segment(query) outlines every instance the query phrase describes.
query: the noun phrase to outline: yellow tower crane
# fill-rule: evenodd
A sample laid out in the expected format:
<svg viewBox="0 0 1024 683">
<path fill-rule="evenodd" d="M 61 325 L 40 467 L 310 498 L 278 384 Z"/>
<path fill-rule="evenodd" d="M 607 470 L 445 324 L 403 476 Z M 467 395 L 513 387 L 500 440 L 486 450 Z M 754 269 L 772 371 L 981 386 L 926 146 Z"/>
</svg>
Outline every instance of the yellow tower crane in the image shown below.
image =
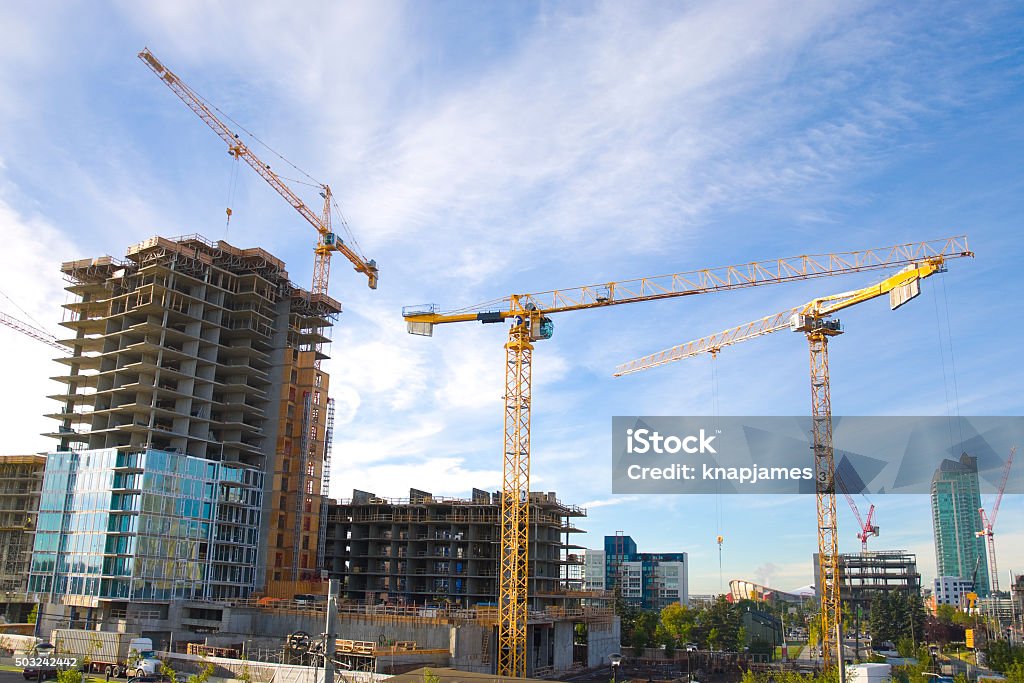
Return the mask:
<svg viewBox="0 0 1024 683">
<path fill-rule="evenodd" d="M 173 92 L 227 144 L 230 155 L 245 162 L 286 200 L 318 232 L 318 240 L 314 251 L 315 257 L 311 292 L 314 296 L 326 294 L 328 289 L 331 254 L 338 251 L 349 260 L 357 271 L 366 275 L 370 289 L 376 289 L 378 281 L 378 268 L 374 260 L 368 260 L 355 250 L 355 244 L 349 246 L 332 231 L 331 220 L 332 195 L 330 187 L 325 184 L 320 184 L 320 193 L 324 200 L 323 210 L 319 214 L 307 206 L 270 167 L 245 145 L 233 131 L 214 114 L 213 107 L 159 61 L 147 48 L 137 55 Z"/>
<path fill-rule="evenodd" d="M 435 305 L 406 307 L 403 311 L 409 333 L 431 337 L 434 325 L 463 322 L 500 323 L 511 320 L 506 348 L 503 468 L 499 573 L 497 674 L 504 676 L 525 677 L 526 669 L 529 503 L 531 396 L 533 342 L 553 336 L 551 314 L 716 292 L 865 271 L 898 267 L 924 260 L 961 255 L 967 252 L 966 237 L 956 237 L 861 251 L 795 257 L 529 294 L 518 294 L 462 309 L 443 312 Z"/>
<path fill-rule="evenodd" d="M 830 316 L 846 308 L 888 294 L 893 311 L 920 293 L 920 280 L 944 269 L 945 259 L 972 255 L 963 237 L 962 249 L 923 259 L 878 283 L 861 289 L 814 299 L 803 305 L 712 335 L 676 346 L 620 365 L 613 375 L 617 377 L 660 366 L 704 353 L 716 354 L 724 347 L 785 329 L 804 333 L 809 341 L 812 409 L 812 430 L 817 506 L 819 572 L 818 583 L 821 588 L 822 657 L 826 666 L 834 665 L 840 655 L 831 643 L 841 619 L 836 512 L 836 487 L 833 449 L 828 352 L 828 339 L 842 333 L 840 322 Z"/>
</svg>

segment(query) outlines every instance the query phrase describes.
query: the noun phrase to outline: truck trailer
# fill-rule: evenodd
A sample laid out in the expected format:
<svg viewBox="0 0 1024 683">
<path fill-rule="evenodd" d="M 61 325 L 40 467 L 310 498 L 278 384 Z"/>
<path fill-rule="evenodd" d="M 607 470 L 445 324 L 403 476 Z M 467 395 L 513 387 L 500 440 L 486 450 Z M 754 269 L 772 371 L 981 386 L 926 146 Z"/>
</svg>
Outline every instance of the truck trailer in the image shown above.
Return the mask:
<svg viewBox="0 0 1024 683">
<path fill-rule="evenodd" d="M 50 636 L 58 657 L 76 657 L 83 672 L 103 673 L 112 677 L 135 675 L 141 676 L 159 674 L 161 663 L 154 653 L 151 639 L 142 637 L 138 634 L 77 629 L 55 629 Z"/>
</svg>

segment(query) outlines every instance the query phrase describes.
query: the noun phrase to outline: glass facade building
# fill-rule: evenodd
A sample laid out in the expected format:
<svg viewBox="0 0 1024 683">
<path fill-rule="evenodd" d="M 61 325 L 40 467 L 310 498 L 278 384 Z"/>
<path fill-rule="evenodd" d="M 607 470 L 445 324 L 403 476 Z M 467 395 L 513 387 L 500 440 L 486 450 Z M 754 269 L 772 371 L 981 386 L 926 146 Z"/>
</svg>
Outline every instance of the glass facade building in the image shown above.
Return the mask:
<svg viewBox="0 0 1024 683">
<path fill-rule="evenodd" d="M 247 595 L 254 587 L 263 479 L 260 471 L 173 452 L 154 450 L 103 449 L 55 452 L 48 456 L 43 482 L 28 589 L 56 600 L 69 596 L 116 601 L 231 598 Z"/>
<path fill-rule="evenodd" d="M 617 591 L 626 603 L 645 609 L 660 609 L 674 603 L 688 604 L 688 566 L 687 553 L 641 553 L 631 536 L 617 534 L 613 536 L 604 536 L 604 550 L 587 550 L 584 562 L 584 585 L 589 590 Z"/>
<path fill-rule="evenodd" d="M 969 581 L 974 579 L 975 591 L 982 597 L 988 595 L 990 587 L 987 564 L 985 560 L 985 539 L 977 535 L 981 528 L 979 510 L 981 503 L 977 464 L 977 459 L 965 453 L 957 460 L 943 460 L 933 477 L 931 488 L 931 502 L 933 518 L 933 529 L 937 563 L 936 570 L 939 576 L 964 578 Z"/>
</svg>

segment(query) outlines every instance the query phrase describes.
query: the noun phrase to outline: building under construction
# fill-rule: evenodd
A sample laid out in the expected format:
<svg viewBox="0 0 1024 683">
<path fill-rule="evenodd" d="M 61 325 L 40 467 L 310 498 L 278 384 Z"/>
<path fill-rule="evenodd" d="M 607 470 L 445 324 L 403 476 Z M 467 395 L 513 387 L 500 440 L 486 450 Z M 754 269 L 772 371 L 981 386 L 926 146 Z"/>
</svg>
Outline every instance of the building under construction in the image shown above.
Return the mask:
<svg viewBox="0 0 1024 683">
<path fill-rule="evenodd" d="M 0 455 L 0 600 L 2 604 L 0 608 L 9 622 L 24 622 L 33 605 L 26 593 L 28 572 L 31 554 L 44 467 L 46 460 L 45 456 L 36 455 Z"/>
<path fill-rule="evenodd" d="M 66 375 L 55 378 L 67 385 L 67 392 L 54 396 L 62 408 L 52 415 L 60 425 L 51 435 L 58 440 L 52 476 L 48 465 L 41 515 L 61 522 L 37 537 L 33 566 L 34 590 L 70 605 L 93 607 L 110 600 L 124 609 L 138 600 L 235 598 L 260 590 L 291 594 L 318 574 L 326 448 L 331 419 L 327 375 L 318 368 L 327 331 L 342 308 L 325 294 L 314 295 L 290 282 L 284 263 L 261 248 L 241 249 L 194 235 L 171 239 L 155 237 L 129 248 L 123 261 L 108 256 L 65 263 L 61 268 L 74 300 L 66 304 L 63 325 L 71 331 Z M 73 522 L 100 514 L 118 517 L 102 528 L 99 557 L 87 543 L 80 550 L 64 530 L 96 531 Z M 101 493 L 108 484 L 116 500 L 107 505 L 85 494 L 92 488 Z"/>
<path fill-rule="evenodd" d="M 497 604 L 500 525 L 500 494 L 474 489 L 470 499 L 444 498 L 413 489 L 406 499 L 385 499 L 368 492 L 354 491 L 351 501 L 329 501 L 325 549 L 325 566 L 331 577 L 342 581 L 342 594 L 350 600 L 373 604 L 422 605 L 471 607 Z M 584 509 L 558 501 L 556 493 L 530 493 L 529 608 L 533 610 L 578 606 L 581 595 L 581 546 L 571 543 L 571 535 L 583 532 L 573 522 L 587 514 Z"/>
<path fill-rule="evenodd" d="M 919 595 L 921 590 L 921 577 L 916 565 L 916 555 L 902 550 L 893 551 L 871 551 L 864 553 L 839 554 L 840 586 L 840 598 L 851 606 L 860 606 L 865 614 L 870 608 L 871 601 L 880 594 L 896 591 Z M 815 590 L 818 591 L 818 574 L 815 572 Z M 817 567 L 817 555 L 814 555 L 814 567 Z"/>
</svg>

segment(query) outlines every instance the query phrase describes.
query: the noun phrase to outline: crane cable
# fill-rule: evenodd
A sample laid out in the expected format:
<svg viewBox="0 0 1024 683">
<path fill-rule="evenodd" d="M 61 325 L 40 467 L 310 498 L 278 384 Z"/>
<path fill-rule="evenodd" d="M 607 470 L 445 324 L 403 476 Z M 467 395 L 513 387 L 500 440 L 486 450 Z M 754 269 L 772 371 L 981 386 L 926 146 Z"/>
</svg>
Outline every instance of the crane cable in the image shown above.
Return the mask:
<svg viewBox="0 0 1024 683">
<path fill-rule="evenodd" d="M 226 215 L 225 236 L 227 237 L 229 233 L 230 222 L 233 212 L 232 208 L 235 192 L 237 188 L 238 177 L 239 159 L 237 155 L 232 154 L 231 168 L 229 172 L 229 180 L 226 207 Z"/>
<path fill-rule="evenodd" d="M 954 418 L 959 428 L 960 446 L 961 452 L 963 447 L 963 437 L 958 395 L 955 373 L 955 363 L 953 355 L 951 330 L 949 326 L 949 320 L 948 301 L 943 280 L 943 296 L 947 328 L 944 333 L 938 298 L 938 283 L 932 282 L 934 308 L 936 319 L 937 338 L 939 346 L 940 364 L 942 372 L 944 393 L 946 405 L 947 427 L 950 448 L 952 452 L 956 444 L 953 429 Z M 946 361 L 946 352 L 943 342 L 944 335 L 947 339 L 949 349 L 950 369 L 947 374 Z M 952 392 L 953 396 L 951 398 L 951 388 L 950 375 L 952 375 Z"/>
<path fill-rule="evenodd" d="M 39 330 L 49 333 L 46 327 L 37 321 L 30 313 L 20 306 L 17 302 L 2 291 L 0 291 L 0 296 L 6 299 L 22 313 L 28 320 L 32 321 Z"/>
<path fill-rule="evenodd" d="M 720 593 L 724 591 L 722 545 L 724 538 L 722 533 L 723 519 L 723 511 L 721 485 L 716 479 L 715 508 L 717 534 L 716 539 L 718 547 L 719 571 L 719 587 Z M 719 381 L 717 363 L 717 352 L 711 352 L 711 362 L 712 422 L 712 427 L 717 434 L 720 427 L 719 418 Z"/>
<path fill-rule="evenodd" d="M 307 178 L 308 182 L 289 180 L 322 189 L 325 185 L 285 157 L 214 104 L 200 95 L 193 89 L 189 88 L 193 95 L 206 106 L 214 110 L 257 143 L 279 159 Z M 361 255 L 362 251 L 336 201 L 332 199 L 333 207 L 337 214 L 346 236 L 346 242 L 352 244 L 355 251 Z M 229 222 L 231 217 L 230 204 L 227 213 Z"/>
</svg>

